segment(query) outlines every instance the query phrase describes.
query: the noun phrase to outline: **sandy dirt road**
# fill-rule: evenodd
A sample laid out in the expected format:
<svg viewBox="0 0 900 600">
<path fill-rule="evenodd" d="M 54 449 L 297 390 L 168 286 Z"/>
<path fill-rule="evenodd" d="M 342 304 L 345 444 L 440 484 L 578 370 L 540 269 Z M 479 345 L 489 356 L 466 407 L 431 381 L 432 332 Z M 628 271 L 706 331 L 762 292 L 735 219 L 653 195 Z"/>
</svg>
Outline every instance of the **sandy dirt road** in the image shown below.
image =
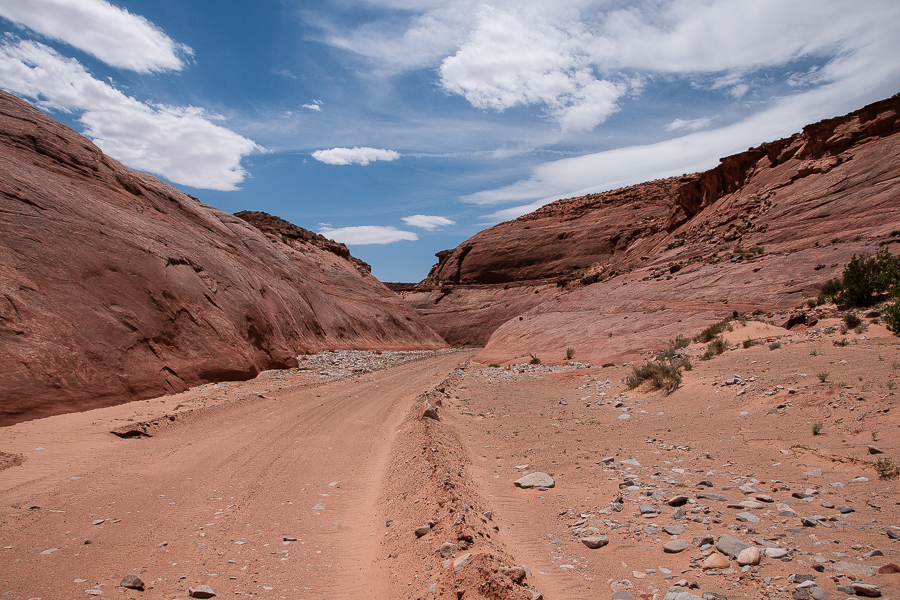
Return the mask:
<svg viewBox="0 0 900 600">
<path fill-rule="evenodd" d="M 245 382 L 237 400 L 182 417 L 150 438 L 119 439 L 109 433 L 110 423 L 146 413 L 150 404 L 142 402 L 20 424 L 0 431 L 2 451 L 26 454 L 24 465 L 0 471 L 0 594 L 6 599 L 111 597 L 186 598 L 190 586 L 209 585 L 219 597 L 328 598 L 385 597 L 372 561 L 384 524 L 373 519 L 392 442 L 418 394 L 437 384 L 469 354 L 454 353 L 313 387 L 264 393 L 255 389 L 263 383 Z M 124 575 L 137 574 L 149 587 L 144 593 L 117 587 Z"/>
</svg>

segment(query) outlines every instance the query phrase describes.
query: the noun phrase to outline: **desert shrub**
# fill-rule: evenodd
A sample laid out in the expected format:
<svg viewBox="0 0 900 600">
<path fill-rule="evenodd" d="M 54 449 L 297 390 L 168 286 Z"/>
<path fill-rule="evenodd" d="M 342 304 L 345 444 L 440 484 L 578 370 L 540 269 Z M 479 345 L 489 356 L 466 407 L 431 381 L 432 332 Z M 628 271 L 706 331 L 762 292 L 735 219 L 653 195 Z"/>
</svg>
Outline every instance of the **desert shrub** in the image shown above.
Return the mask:
<svg viewBox="0 0 900 600">
<path fill-rule="evenodd" d="M 690 340 L 686 338 L 681 334 L 679 334 L 672 340 L 670 340 L 670 345 L 675 349 L 682 349 L 690 345 Z"/>
<path fill-rule="evenodd" d="M 488 366 L 491 368 L 500 368 L 501 365 L 498 363 L 490 363 Z"/>
<path fill-rule="evenodd" d="M 806 306 L 811 309 L 816 308 L 817 304 L 817 300 L 815 299 L 808 299 L 806 302 Z"/>
<path fill-rule="evenodd" d="M 817 422 L 812 425 L 812 431 L 813 435 L 820 435 L 824 426 L 823 422 L 819 421 L 821 422 Z"/>
<path fill-rule="evenodd" d="M 830 373 L 828 372 L 821 372 L 816 375 L 823 384 L 827 379 Z"/>
<path fill-rule="evenodd" d="M 742 342 L 743 348 L 749 348 L 757 344 L 758 342 L 748 338 Z"/>
<path fill-rule="evenodd" d="M 727 343 L 721 335 L 714 338 L 708 345 L 708 349 L 711 348 L 716 355 L 721 354 L 727 349 Z"/>
<path fill-rule="evenodd" d="M 535 355 L 531 354 L 531 359 L 528 364 L 535 365 L 540 365 L 541 363 L 541 359 L 536 356 Z"/>
<path fill-rule="evenodd" d="M 773 341 L 768 346 L 770 350 L 775 350 L 781 348 L 781 342 L 779 341 Z"/>
<path fill-rule="evenodd" d="M 837 340 L 833 341 L 833 345 L 836 346 L 841 347 L 845 347 L 849 344 L 849 340 L 848 342 L 847 338 L 842 338 L 841 340 Z"/>
<path fill-rule="evenodd" d="M 829 298 L 833 297 L 841 292 L 843 288 L 841 280 L 836 278 L 832 278 L 824 283 L 818 298 L 818 304 L 824 304 L 827 300 Z"/>
<path fill-rule="evenodd" d="M 884 307 L 882 314 L 886 327 L 895 334 L 900 335 L 900 301 Z"/>
<path fill-rule="evenodd" d="M 575 349 L 570 347 L 566 349 L 566 358 L 567 360 L 571 360 L 575 355 Z"/>
<path fill-rule="evenodd" d="M 848 312 L 843 316 L 843 321 L 848 328 L 855 328 L 862 324 L 862 321 L 860 317 L 854 313 Z"/>
<path fill-rule="evenodd" d="M 709 342 L 723 331 L 729 319 L 725 319 L 725 320 L 710 326 L 705 329 L 693 339 L 695 341 L 705 343 Z"/>
<path fill-rule="evenodd" d="M 854 255 L 842 274 L 842 291 L 836 297 L 840 304 L 851 306 L 866 307 L 874 304 L 885 296 L 898 293 L 900 286 L 900 257 L 893 256 L 888 248 L 884 247 L 873 256 L 869 254 Z"/>
<path fill-rule="evenodd" d="M 670 364 L 658 362 L 647 362 L 646 364 L 634 366 L 631 374 L 626 377 L 625 382 L 630 389 L 634 389 L 648 381 L 653 389 L 662 389 L 669 393 L 675 390 L 681 383 L 682 379 L 680 370 Z"/>
<path fill-rule="evenodd" d="M 880 478 L 892 478 L 900 475 L 900 468 L 894 463 L 892 459 L 888 457 L 877 459 L 873 464 L 873 465 Z"/>
<path fill-rule="evenodd" d="M 707 347 L 707 348 L 704 352 L 700 357 L 701 362 L 702 361 L 709 360 L 715 356 L 715 351 L 711 348 Z"/>
</svg>

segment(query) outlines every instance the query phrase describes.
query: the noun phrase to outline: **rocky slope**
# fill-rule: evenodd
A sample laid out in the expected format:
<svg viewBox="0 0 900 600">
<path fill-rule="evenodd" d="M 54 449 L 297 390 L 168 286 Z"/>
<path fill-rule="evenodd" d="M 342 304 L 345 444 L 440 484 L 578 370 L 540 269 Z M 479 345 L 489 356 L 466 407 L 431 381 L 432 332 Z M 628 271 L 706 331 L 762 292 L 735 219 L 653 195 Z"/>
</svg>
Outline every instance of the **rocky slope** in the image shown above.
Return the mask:
<svg viewBox="0 0 900 600">
<path fill-rule="evenodd" d="M 0 424 L 160 395 L 208 381 L 249 378 L 264 369 L 295 366 L 297 354 L 326 349 L 420 349 L 445 347 L 445 343 L 390 291 L 368 273 L 360 261 L 351 262 L 346 247 L 305 235 L 285 222 L 259 214 L 244 214 L 248 221 L 215 209 L 148 175 L 130 170 L 108 157 L 86 139 L 9 94 L 0 92 L 0 373 Z M 261 224 L 265 234 L 250 223 Z"/>
<path fill-rule="evenodd" d="M 801 133 L 725 158 L 710 171 L 552 203 L 535 212 L 480 232 L 453 250 L 443 251 L 427 279 L 404 298 L 439 332 L 454 343 L 488 344 L 478 360 L 502 362 L 533 353 L 545 360 L 564 360 L 567 347 L 575 348 L 578 357 L 595 362 L 625 360 L 679 333 L 689 333 L 736 310 L 786 311 L 815 295 L 823 282 L 839 274 L 854 252 L 872 251 L 900 236 L 900 97 L 892 97 L 845 116 L 807 126 Z"/>
</svg>

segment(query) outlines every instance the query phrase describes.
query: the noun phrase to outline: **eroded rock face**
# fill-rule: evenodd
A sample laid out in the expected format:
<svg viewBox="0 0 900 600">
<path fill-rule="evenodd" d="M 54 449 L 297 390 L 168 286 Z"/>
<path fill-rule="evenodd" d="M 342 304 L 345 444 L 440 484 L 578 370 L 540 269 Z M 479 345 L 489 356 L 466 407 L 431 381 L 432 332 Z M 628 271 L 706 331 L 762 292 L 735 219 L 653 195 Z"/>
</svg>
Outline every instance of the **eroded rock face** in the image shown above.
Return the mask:
<svg viewBox="0 0 900 600">
<path fill-rule="evenodd" d="M 440 332 L 454 344 L 481 343 L 492 330 L 479 362 L 509 362 L 534 354 L 546 362 L 564 361 L 567 346 L 576 349 L 576 359 L 600 364 L 632 359 L 680 334 L 690 335 L 735 311 L 786 311 L 815 296 L 824 282 L 839 275 L 853 253 L 876 251 L 880 244 L 900 242 L 900 98 L 893 97 L 850 114 L 805 127 L 803 132 L 721 160 L 720 165 L 708 172 L 653 182 L 604 193 L 557 201 L 518 219 L 484 230 L 454 249 L 443 252 L 426 280 L 403 295 L 428 323 L 440 323 Z"/>
<path fill-rule="evenodd" d="M 361 261 L 350 262 L 346 248 L 330 241 L 305 240 L 285 222 L 256 215 L 255 221 L 268 227 L 265 234 L 245 220 L 214 209 L 151 176 L 128 169 L 108 157 L 86 139 L 9 94 L 0 92 L 0 373 L 0 425 L 63 412 L 86 409 L 175 392 L 206 381 L 250 378 L 265 369 L 295 366 L 297 354 L 325 349 L 434 349 L 446 345 L 411 309 L 368 273 Z"/>
</svg>

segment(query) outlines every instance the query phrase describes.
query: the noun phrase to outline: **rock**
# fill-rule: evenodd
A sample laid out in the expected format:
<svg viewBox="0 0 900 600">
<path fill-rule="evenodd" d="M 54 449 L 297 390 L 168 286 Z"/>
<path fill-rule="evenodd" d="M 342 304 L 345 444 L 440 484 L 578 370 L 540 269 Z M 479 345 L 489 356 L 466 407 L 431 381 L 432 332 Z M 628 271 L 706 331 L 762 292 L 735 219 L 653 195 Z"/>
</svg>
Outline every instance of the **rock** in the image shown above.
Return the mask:
<svg viewBox="0 0 900 600">
<path fill-rule="evenodd" d="M 648 504 L 640 504 L 639 511 L 642 516 L 655 516 L 659 513 L 655 506 Z"/>
<path fill-rule="evenodd" d="M 685 540 L 677 539 L 679 540 L 673 540 L 666 543 L 663 548 L 665 553 L 670 553 L 672 554 L 681 552 L 689 547 L 689 543 Z"/>
<path fill-rule="evenodd" d="M 673 507 L 681 506 L 688 502 L 689 498 L 683 495 L 676 495 L 666 501 L 666 504 Z"/>
<path fill-rule="evenodd" d="M 773 497 L 767 494 L 758 493 L 753 496 L 757 501 L 768 503 L 772 503 L 775 501 Z"/>
<path fill-rule="evenodd" d="M 789 552 L 787 549 L 779 548 L 774 548 L 768 547 L 763 549 L 763 552 L 769 557 L 773 559 L 779 559 L 783 558 L 789 554 Z"/>
<path fill-rule="evenodd" d="M 804 517 L 800 519 L 801 523 L 804 527 L 816 527 L 819 523 L 815 520 L 810 518 Z"/>
<path fill-rule="evenodd" d="M 854 593 L 860 596 L 871 597 L 879 597 L 882 595 L 879 587 L 873 584 L 869 584 L 855 581 L 850 583 L 850 587 L 853 589 Z"/>
<path fill-rule="evenodd" d="M 704 599 L 689 592 L 669 592 L 664 596 L 664 600 L 702 600 Z"/>
<path fill-rule="evenodd" d="M 867 450 L 870 455 L 874 455 L 883 454 L 884 452 L 880 449 L 872 445 L 867 445 Z"/>
<path fill-rule="evenodd" d="M 729 557 L 736 557 L 742 551 L 750 547 L 750 545 L 737 538 L 727 534 L 722 534 L 717 540 L 715 546 L 718 551 Z"/>
<path fill-rule="evenodd" d="M 145 584 L 138 576 L 134 575 L 127 575 L 122 579 L 120 583 L 120 587 L 138 590 L 143 590 Z"/>
<path fill-rule="evenodd" d="M 424 525 L 415 528 L 414 533 L 417 538 L 420 538 L 428 534 L 431 530 L 431 525 Z"/>
<path fill-rule="evenodd" d="M 193 598 L 206 599 L 211 598 L 216 596 L 215 592 L 207 585 L 200 585 L 196 586 L 189 587 L 189 596 Z"/>
<path fill-rule="evenodd" d="M 760 564 L 762 554 L 756 547 L 748 547 L 741 551 L 737 556 L 737 561 L 739 566 L 745 566 L 750 565 L 754 566 Z"/>
<path fill-rule="evenodd" d="M 527 572 L 525 568 L 519 566 L 515 567 L 501 567 L 499 570 L 500 573 L 510 578 L 516 585 L 523 585 L 527 575 Z"/>
<path fill-rule="evenodd" d="M 731 563 L 723 554 L 713 553 L 708 556 L 703 562 L 701 566 L 702 570 L 715 569 L 724 569 L 729 568 Z"/>
<path fill-rule="evenodd" d="M 554 479 L 548 474 L 540 472 L 533 472 L 519 479 L 514 482 L 515 486 L 524 489 L 540 487 L 552 488 L 556 485 Z"/>
<path fill-rule="evenodd" d="M 765 508 L 765 504 L 761 502 L 756 501 L 752 500 L 744 500 L 738 504 L 743 508 L 755 510 Z"/>
<path fill-rule="evenodd" d="M 454 555 L 458 548 L 456 544 L 451 542 L 446 542 L 441 545 L 440 550 L 440 555 L 444 558 L 450 558 Z"/>
<path fill-rule="evenodd" d="M 716 501 L 720 501 L 722 502 L 727 501 L 727 498 L 723 495 L 711 493 L 697 493 L 696 496 L 699 499 L 704 499 Z"/>
<path fill-rule="evenodd" d="M 667 525 L 662 528 L 664 532 L 670 535 L 681 535 L 685 533 L 685 529 L 684 525 L 678 524 L 673 525 Z"/>
<path fill-rule="evenodd" d="M 740 512 L 735 515 L 737 520 L 743 522 L 757 523 L 761 520 L 757 516 L 751 513 L 747 512 Z"/>
<path fill-rule="evenodd" d="M 440 421 L 439 417 L 438 412 L 436 407 L 430 404 L 426 404 L 426 407 L 421 417 Z"/>
<path fill-rule="evenodd" d="M 726 596 L 724 595 L 713 592 L 704 592 L 702 596 L 703 600 L 728 600 Z"/>
<path fill-rule="evenodd" d="M 595 535 L 581 538 L 581 542 L 586 546 L 591 549 L 597 549 L 607 545 L 610 541 L 606 535 Z"/>
<path fill-rule="evenodd" d="M 453 561 L 453 568 L 456 573 L 462 570 L 472 557 L 472 553 L 465 553 Z"/>
<path fill-rule="evenodd" d="M 809 476 L 821 476 L 822 474 L 822 470 L 820 469 L 816 469 L 804 472 L 804 475 Z"/>
<path fill-rule="evenodd" d="M 629 591 L 625 590 L 614 591 L 610 596 L 611 600 L 635 600 L 635 598 Z"/>
<path fill-rule="evenodd" d="M 812 600 L 828 600 L 828 595 L 826 591 L 816 586 L 811 586 L 813 587 L 807 588 L 807 591 Z"/>
<path fill-rule="evenodd" d="M 408 349 L 441 349 L 448 346 L 414 311 L 381 283 L 343 246 L 264 213 L 241 213 L 246 219 L 213 208 L 150 175 L 127 168 L 102 153 L 95 144 L 12 95 L 0 91 L 0 182 L 23 182 L 16 192 L 0 194 L 0 264 L 3 268 L 4 335 L 0 357 L 4 401 L 0 407 L 0 426 L 72 411 L 80 411 L 179 392 L 210 381 L 249 379 L 264 370 L 296 367 L 298 351 L 315 351 L 337 342 L 344 348 L 401 347 Z"/>
<path fill-rule="evenodd" d="M 876 570 L 880 574 L 900 574 L 900 566 L 893 563 L 889 563 Z"/>
<path fill-rule="evenodd" d="M 831 564 L 831 567 L 834 571 L 858 578 L 871 577 L 875 575 L 875 570 L 870 566 L 860 563 L 845 561 L 837 561 Z"/>
</svg>

